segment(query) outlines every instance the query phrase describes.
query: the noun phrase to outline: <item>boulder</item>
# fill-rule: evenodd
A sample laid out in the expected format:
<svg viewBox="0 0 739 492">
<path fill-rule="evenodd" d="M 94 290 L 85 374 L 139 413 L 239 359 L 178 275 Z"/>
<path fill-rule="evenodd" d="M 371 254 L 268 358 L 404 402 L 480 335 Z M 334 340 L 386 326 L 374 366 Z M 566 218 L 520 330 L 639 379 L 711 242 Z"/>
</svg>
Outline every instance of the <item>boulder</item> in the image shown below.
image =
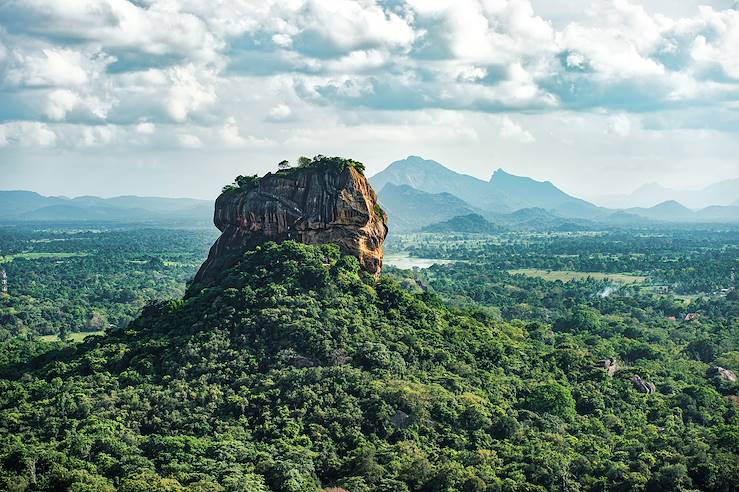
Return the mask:
<svg viewBox="0 0 739 492">
<path fill-rule="evenodd" d="M 712 376 L 717 376 L 722 379 L 728 381 L 732 382 L 736 382 L 737 378 L 736 374 L 732 371 L 728 369 L 722 367 L 716 366 L 718 367 L 713 367 L 710 371 Z"/>
<path fill-rule="evenodd" d="M 397 410 L 395 414 L 391 418 L 391 422 L 395 427 L 402 428 L 407 428 L 410 424 L 410 416 L 401 410 Z"/>
<path fill-rule="evenodd" d="M 639 375 L 635 375 L 631 380 L 637 390 L 643 393 L 652 394 L 656 392 L 656 387 L 654 383 L 643 380 Z"/>
<path fill-rule="evenodd" d="M 606 371 L 608 376 L 613 377 L 621 368 L 617 362 L 615 358 L 608 358 L 603 361 L 603 366 Z"/>
</svg>

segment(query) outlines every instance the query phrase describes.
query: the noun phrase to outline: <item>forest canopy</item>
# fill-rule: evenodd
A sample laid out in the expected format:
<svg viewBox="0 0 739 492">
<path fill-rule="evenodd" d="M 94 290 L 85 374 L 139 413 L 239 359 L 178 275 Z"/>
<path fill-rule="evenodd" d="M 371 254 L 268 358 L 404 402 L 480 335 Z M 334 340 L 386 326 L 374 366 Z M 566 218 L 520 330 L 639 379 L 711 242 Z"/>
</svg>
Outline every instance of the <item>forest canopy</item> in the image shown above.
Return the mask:
<svg viewBox="0 0 739 492">
<path fill-rule="evenodd" d="M 639 490 L 734 490 L 739 482 L 739 422 L 736 405 L 726 398 L 737 394 L 737 385 L 713 375 L 710 365 L 654 333 L 613 326 L 611 319 L 584 307 L 574 310 L 570 321 L 552 328 L 540 322 L 504 321 L 479 309 L 451 308 L 433 293 L 423 290 L 413 293 L 391 275 L 377 279 L 361 273 L 356 258 L 341 255 L 335 245 L 310 246 L 289 242 L 267 244 L 247 253 L 216 285 L 184 299 L 150 303 L 129 326 L 75 345 L 16 340 L 4 345 L 0 365 L 0 487 L 19 490 L 142 490 L 315 491 L 323 487 L 342 487 L 348 491 Z M 658 387 L 653 394 L 641 392 L 632 381 L 636 375 Z M 610 376 L 601 361 L 616 358 L 622 369 Z M 722 362 L 736 363 L 736 357 L 721 349 Z"/>
</svg>

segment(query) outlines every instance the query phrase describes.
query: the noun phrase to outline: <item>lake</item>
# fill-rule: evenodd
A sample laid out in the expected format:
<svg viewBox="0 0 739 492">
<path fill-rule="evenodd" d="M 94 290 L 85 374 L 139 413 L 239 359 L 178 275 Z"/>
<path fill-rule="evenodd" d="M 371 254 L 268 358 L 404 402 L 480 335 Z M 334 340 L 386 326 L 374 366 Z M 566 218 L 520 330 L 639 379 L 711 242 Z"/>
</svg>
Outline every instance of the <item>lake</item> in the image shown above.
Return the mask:
<svg viewBox="0 0 739 492">
<path fill-rule="evenodd" d="M 447 264 L 454 263 L 454 260 L 439 259 L 423 258 L 411 257 L 406 254 L 399 253 L 401 254 L 388 254 L 384 256 L 383 265 L 387 266 L 391 266 L 403 269 L 421 268 L 422 269 L 428 268 L 435 264 Z"/>
</svg>

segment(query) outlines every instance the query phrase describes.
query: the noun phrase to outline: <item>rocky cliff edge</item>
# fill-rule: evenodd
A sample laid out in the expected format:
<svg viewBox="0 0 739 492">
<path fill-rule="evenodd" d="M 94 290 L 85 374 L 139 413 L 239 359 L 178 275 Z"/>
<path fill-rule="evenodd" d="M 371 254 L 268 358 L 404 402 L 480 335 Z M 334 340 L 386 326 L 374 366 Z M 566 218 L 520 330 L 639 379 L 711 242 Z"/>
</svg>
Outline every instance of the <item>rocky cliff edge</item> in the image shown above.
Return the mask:
<svg viewBox="0 0 739 492">
<path fill-rule="evenodd" d="M 355 161 L 319 156 L 303 163 L 301 167 L 285 169 L 260 177 L 239 177 L 236 184 L 227 186 L 215 202 L 214 223 L 222 233 L 210 250 L 209 255 L 194 278 L 193 286 L 200 287 L 210 285 L 224 271 L 234 264 L 244 251 L 265 242 L 293 240 L 307 244 L 336 243 L 344 253 L 357 257 L 363 270 L 376 275 L 381 271 L 383 258 L 383 243 L 387 234 L 387 215 L 378 204 L 376 194 L 363 174 L 363 166 Z"/>
</svg>

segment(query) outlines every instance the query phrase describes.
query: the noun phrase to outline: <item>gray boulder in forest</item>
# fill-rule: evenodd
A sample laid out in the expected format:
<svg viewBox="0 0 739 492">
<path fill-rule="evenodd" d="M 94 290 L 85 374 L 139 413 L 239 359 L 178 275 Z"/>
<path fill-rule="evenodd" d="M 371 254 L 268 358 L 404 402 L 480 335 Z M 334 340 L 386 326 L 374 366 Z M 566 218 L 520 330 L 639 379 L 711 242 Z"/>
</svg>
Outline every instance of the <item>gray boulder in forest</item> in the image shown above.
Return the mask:
<svg viewBox="0 0 739 492">
<path fill-rule="evenodd" d="M 621 368 L 621 367 L 618 363 L 615 358 L 609 357 L 603 361 L 603 367 L 606 371 L 609 377 L 613 377 Z"/>
<path fill-rule="evenodd" d="M 717 376 L 724 380 L 732 382 L 737 382 L 737 375 L 732 371 L 728 369 L 718 366 L 715 367 L 711 368 L 710 373 L 713 376 Z"/>
<path fill-rule="evenodd" d="M 656 385 L 651 382 L 643 380 L 639 375 L 635 375 L 631 380 L 637 390 L 643 393 L 652 394 L 656 392 Z"/>
</svg>

